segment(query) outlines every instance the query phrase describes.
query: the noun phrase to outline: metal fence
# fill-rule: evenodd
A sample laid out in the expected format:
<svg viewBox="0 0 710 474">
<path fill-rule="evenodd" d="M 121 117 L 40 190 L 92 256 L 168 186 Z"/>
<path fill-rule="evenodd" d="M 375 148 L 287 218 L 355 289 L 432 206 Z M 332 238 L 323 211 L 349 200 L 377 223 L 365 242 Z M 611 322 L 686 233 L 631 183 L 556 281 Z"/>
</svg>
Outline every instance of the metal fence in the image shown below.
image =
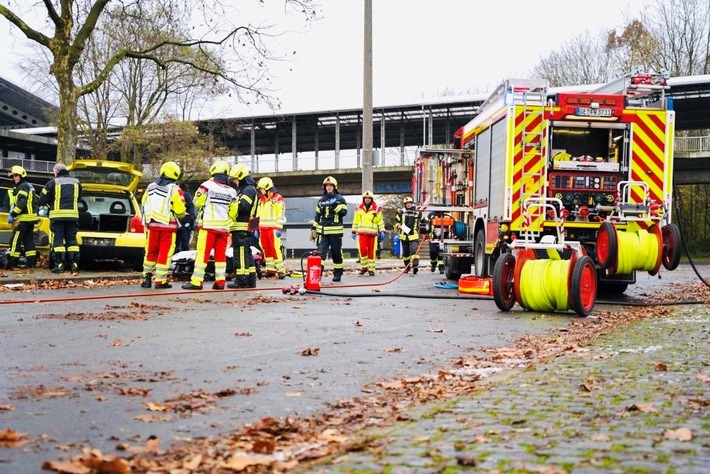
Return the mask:
<svg viewBox="0 0 710 474">
<path fill-rule="evenodd" d="M 676 137 L 674 143 L 674 149 L 678 152 L 706 152 L 710 151 L 710 136 L 703 136 L 699 137 Z"/>
<path fill-rule="evenodd" d="M 13 166 L 20 166 L 29 172 L 49 174 L 49 175 L 53 174 L 53 167 L 55 162 L 39 160 L 34 160 L 4 157 L 0 157 L 0 169 L 8 170 Z"/>
<path fill-rule="evenodd" d="M 318 170 L 359 168 L 361 164 L 361 155 L 352 149 L 340 153 L 337 157 L 329 154 L 317 157 L 309 153 L 303 153 L 299 155 L 295 162 L 299 170 Z M 292 157 L 285 154 L 276 156 L 272 155 L 259 156 L 252 160 L 252 156 L 241 156 L 237 158 L 239 162 L 247 164 L 255 174 L 278 171 L 293 171 L 294 161 Z M 411 146 L 404 149 L 385 149 L 384 153 L 376 149 L 373 154 L 373 163 L 374 167 L 412 165 L 417 149 Z M 0 169 L 9 170 L 12 166 L 19 165 L 29 172 L 51 175 L 54 162 L 18 158 L 0 157 Z M 710 136 L 701 136 L 699 137 L 676 137 L 674 147 L 676 152 L 689 153 L 710 152 Z M 150 177 L 154 174 L 149 165 L 142 169 L 146 177 Z"/>
</svg>

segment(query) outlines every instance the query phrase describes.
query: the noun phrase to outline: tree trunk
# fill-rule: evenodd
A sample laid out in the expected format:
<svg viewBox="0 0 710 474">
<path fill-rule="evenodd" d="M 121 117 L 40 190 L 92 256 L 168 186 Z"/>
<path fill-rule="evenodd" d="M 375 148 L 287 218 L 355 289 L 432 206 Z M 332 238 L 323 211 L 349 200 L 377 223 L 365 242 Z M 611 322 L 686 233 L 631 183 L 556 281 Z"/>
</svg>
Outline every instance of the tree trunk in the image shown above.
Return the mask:
<svg viewBox="0 0 710 474">
<path fill-rule="evenodd" d="M 58 68 L 55 74 L 58 84 L 60 104 L 60 109 L 57 126 L 57 160 L 68 165 L 76 158 L 77 133 L 77 117 L 76 113 L 77 95 L 77 90 L 70 73 L 64 72 L 63 68 Z"/>
</svg>

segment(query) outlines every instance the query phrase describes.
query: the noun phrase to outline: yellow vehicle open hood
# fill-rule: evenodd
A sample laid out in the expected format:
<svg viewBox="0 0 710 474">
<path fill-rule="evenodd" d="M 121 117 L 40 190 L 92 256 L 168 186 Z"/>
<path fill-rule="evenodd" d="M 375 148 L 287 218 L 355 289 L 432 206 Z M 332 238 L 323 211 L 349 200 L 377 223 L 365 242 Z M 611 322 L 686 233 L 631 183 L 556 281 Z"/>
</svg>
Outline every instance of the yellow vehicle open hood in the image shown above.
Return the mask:
<svg viewBox="0 0 710 474">
<path fill-rule="evenodd" d="M 78 179 L 82 185 L 88 189 L 113 190 L 121 190 L 132 192 L 138 187 L 142 174 L 130 163 L 102 160 L 74 160 L 68 167 L 70 174 Z"/>
</svg>

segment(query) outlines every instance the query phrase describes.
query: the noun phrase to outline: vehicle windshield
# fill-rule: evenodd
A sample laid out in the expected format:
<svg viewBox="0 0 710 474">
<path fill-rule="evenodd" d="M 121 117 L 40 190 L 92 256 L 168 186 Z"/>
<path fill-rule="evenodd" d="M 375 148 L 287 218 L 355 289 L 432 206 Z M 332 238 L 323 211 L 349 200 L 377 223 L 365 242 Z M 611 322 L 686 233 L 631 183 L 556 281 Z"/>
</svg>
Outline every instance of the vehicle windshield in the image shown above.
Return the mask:
<svg viewBox="0 0 710 474">
<path fill-rule="evenodd" d="M 121 186 L 126 187 L 130 185 L 135 178 L 133 174 L 120 172 L 113 169 L 92 168 L 90 169 L 81 169 L 73 170 L 69 173 L 83 183 L 104 184 Z"/>
</svg>

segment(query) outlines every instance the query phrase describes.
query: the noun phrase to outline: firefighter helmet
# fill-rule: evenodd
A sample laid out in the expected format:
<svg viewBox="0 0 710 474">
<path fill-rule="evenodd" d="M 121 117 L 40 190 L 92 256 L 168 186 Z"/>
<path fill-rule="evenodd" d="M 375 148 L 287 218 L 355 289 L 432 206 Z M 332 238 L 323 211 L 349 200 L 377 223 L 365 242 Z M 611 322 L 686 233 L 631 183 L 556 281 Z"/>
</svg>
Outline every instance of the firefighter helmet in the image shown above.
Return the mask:
<svg viewBox="0 0 710 474">
<path fill-rule="evenodd" d="M 12 166 L 8 176 L 18 175 L 23 178 L 27 177 L 27 173 L 26 171 L 23 167 L 17 165 L 13 166 Z"/>
<path fill-rule="evenodd" d="M 180 177 L 181 173 L 180 168 L 178 164 L 172 161 L 168 161 L 163 164 L 160 169 L 160 176 L 170 179 L 176 180 Z"/>
<path fill-rule="evenodd" d="M 229 177 L 233 179 L 242 180 L 249 174 L 249 170 L 246 165 L 238 163 L 238 164 L 233 165 L 229 172 Z"/>
<path fill-rule="evenodd" d="M 266 190 L 267 191 L 274 187 L 274 185 L 272 179 L 268 177 L 263 177 L 258 181 L 257 186 L 257 188 Z"/>
<path fill-rule="evenodd" d="M 363 199 L 365 198 L 369 198 L 374 199 L 374 195 L 373 194 L 370 190 L 366 190 L 362 195 Z"/>
<path fill-rule="evenodd" d="M 331 176 L 327 176 L 324 180 L 323 182 L 323 186 L 325 186 L 327 184 L 332 184 L 336 189 L 338 185 L 336 178 L 335 180 L 335 178 Z"/>
<path fill-rule="evenodd" d="M 413 198 L 408 196 L 404 198 L 403 203 L 405 204 L 409 203 L 413 203 Z"/>
<path fill-rule="evenodd" d="M 210 168 L 210 175 L 213 176 L 217 174 L 227 174 L 229 171 L 229 165 L 226 161 L 220 160 L 214 163 Z"/>
</svg>

